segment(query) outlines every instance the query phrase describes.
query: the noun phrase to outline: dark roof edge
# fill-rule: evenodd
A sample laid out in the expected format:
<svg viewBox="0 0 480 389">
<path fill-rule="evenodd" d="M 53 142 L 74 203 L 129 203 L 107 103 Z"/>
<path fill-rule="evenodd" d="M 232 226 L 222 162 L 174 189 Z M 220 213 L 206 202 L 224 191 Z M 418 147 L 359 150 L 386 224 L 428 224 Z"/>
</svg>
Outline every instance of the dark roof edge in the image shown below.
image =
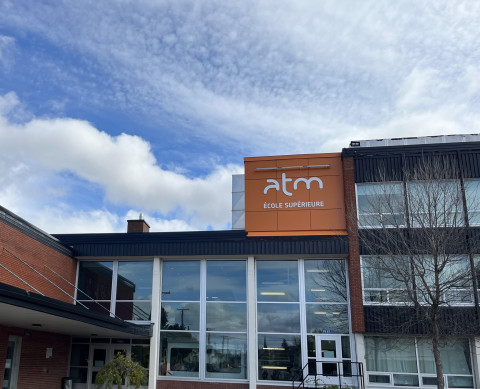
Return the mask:
<svg viewBox="0 0 480 389">
<path fill-rule="evenodd" d="M 396 154 L 418 152 L 444 152 L 465 151 L 480 150 L 480 142 L 453 142 L 451 143 L 438 143 L 424 144 L 406 145 L 384 146 L 375 146 L 351 147 L 342 149 L 342 157 L 372 156 L 386 154 Z"/>
<path fill-rule="evenodd" d="M 0 206 L 0 221 L 1 221 L 33 239 L 69 257 L 73 257 L 73 251 L 64 245 L 56 238 L 40 229 L 2 206 Z"/>
<path fill-rule="evenodd" d="M 123 320 L 90 310 L 78 305 L 71 304 L 30 292 L 0 282 L 0 302 L 53 315 L 94 325 L 100 327 L 106 328 L 124 333 L 148 337 L 152 336 L 152 325 L 140 325 L 123 321 Z"/>
</svg>

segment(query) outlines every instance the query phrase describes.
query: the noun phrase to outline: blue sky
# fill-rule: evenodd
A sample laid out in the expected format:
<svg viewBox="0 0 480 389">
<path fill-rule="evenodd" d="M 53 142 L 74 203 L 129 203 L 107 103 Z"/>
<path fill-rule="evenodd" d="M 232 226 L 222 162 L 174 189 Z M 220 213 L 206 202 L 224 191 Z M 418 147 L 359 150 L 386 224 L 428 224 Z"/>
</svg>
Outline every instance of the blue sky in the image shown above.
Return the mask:
<svg viewBox="0 0 480 389">
<path fill-rule="evenodd" d="M 480 1 L 344 1 L 203 1 L 117 0 L 113 1 L 3 0 L 0 5 L 0 204 L 49 232 L 124 232 L 127 220 L 143 212 L 153 231 L 230 229 L 231 174 L 242 172 L 244 156 L 342 151 L 351 140 L 480 132 Z"/>
</svg>

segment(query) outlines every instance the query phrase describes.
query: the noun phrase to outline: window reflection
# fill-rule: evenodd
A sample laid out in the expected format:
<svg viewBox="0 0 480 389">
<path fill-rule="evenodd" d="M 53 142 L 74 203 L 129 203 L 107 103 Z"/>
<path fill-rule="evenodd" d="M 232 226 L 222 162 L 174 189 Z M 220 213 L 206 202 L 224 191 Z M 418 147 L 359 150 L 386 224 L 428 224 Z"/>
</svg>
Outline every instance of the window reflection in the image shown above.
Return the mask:
<svg viewBox="0 0 480 389">
<path fill-rule="evenodd" d="M 206 357 L 206 377 L 212 378 L 247 379 L 247 339 L 246 334 L 212 334 L 207 334 Z"/>
<path fill-rule="evenodd" d="M 117 297 L 118 300 L 151 300 L 152 288 L 152 280 L 153 264 L 152 260 L 147 262 L 119 262 L 118 268 Z"/>
<path fill-rule="evenodd" d="M 207 301 L 246 301 L 246 261 L 207 261 L 207 278 L 206 295 Z"/>
<path fill-rule="evenodd" d="M 246 331 L 247 323 L 246 308 L 246 304 L 240 303 L 207 303 L 206 310 L 206 327 L 207 331 L 230 331 L 234 332 L 236 331 L 241 332 Z"/>
<path fill-rule="evenodd" d="M 306 301 L 313 302 L 347 302 L 346 274 L 345 264 L 344 260 L 309 260 L 305 262 L 305 275 Z"/>
<path fill-rule="evenodd" d="M 180 333 L 176 332 L 162 332 L 160 342 L 161 346 L 160 376 L 169 376 L 198 377 L 199 367 L 199 347 L 198 334 L 185 332 Z"/>
<path fill-rule="evenodd" d="M 258 372 L 260 380 L 291 381 L 301 367 L 301 345 L 300 336 L 282 335 L 262 335 L 258 335 Z"/>
<path fill-rule="evenodd" d="M 163 263 L 162 275 L 162 300 L 199 301 L 200 297 L 200 261 L 167 261 Z"/>
<path fill-rule="evenodd" d="M 283 302 L 295 302 L 299 301 L 298 266 L 297 261 L 257 261 L 257 297 L 258 301 Z"/>
<path fill-rule="evenodd" d="M 180 330 L 199 330 L 200 303 L 177 303 L 173 302 L 171 303 L 162 303 L 161 308 L 161 329 Z"/>
<path fill-rule="evenodd" d="M 275 332 L 296 333 L 300 333 L 300 315 L 299 304 L 262 303 L 258 303 L 257 306 L 258 332 Z"/>
<path fill-rule="evenodd" d="M 151 317 L 151 302 L 137 302 L 132 301 L 128 302 L 116 302 L 115 315 L 124 320 L 145 321 L 149 321 Z"/>
<path fill-rule="evenodd" d="M 79 287 L 78 298 L 80 300 L 89 299 L 91 298 L 95 300 L 110 300 L 111 295 L 113 268 L 113 262 L 101 262 L 85 261 L 80 263 L 79 270 L 78 289 Z"/>
<path fill-rule="evenodd" d="M 330 333 L 345 334 L 349 333 L 348 312 L 348 304 L 330 304 L 326 305 L 320 304 L 306 304 L 307 328 L 307 333 Z"/>
</svg>

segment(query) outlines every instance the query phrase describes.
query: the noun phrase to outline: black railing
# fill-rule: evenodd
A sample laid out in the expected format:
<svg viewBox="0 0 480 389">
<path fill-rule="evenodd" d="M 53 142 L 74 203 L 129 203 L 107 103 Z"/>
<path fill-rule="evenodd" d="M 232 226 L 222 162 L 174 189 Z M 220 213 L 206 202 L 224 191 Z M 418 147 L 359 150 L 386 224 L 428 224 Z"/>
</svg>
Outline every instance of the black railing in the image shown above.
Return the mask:
<svg viewBox="0 0 480 389">
<path fill-rule="evenodd" d="M 364 379 L 363 364 L 359 362 L 344 361 L 338 362 L 331 362 L 310 360 L 301 370 L 300 368 L 292 382 L 292 388 L 320 388 L 324 387 L 353 388 L 364 389 Z"/>
</svg>

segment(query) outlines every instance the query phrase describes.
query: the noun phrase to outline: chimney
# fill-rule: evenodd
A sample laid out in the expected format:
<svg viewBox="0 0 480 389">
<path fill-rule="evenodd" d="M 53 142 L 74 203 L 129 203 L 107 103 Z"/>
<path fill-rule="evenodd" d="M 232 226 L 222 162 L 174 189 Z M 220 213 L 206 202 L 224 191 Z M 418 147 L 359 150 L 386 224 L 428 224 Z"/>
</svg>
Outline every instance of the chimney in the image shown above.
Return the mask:
<svg viewBox="0 0 480 389">
<path fill-rule="evenodd" d="M 150 227 L 147 222 L 143 219 L 143 213 L 140 213 L 139 218 L 138 220 L 134 219 L 135 220 L 127 220 L 128 225 L 127 228 L 127 233 L 142 233 L 149 232 L 150 228 Z"/>
</svg>

